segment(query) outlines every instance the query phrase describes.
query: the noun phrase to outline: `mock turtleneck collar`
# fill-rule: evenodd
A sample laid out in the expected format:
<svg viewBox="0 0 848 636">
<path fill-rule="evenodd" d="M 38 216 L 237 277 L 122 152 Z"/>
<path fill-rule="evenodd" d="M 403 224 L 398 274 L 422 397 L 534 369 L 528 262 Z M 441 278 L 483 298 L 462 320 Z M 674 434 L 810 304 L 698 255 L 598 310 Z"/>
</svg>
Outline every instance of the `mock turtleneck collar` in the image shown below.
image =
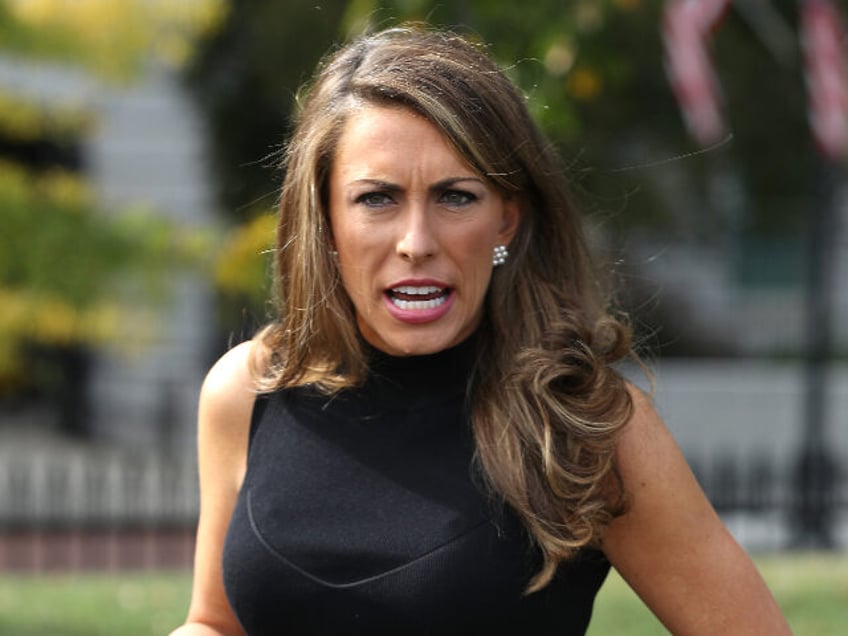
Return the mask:
<svg viewBox="0 0 848 636">
<path fill-rule="evenodd" d="M 366 343 L 363 346 L 368 366 L 368 373 L 362 385 L 345 389 L 328 396 L 307 385 L 295 390 L 303 399 L 317 403 L 319 409 L 326 414 L 349 420 L 358 420 L 397 411 L 412 411 L 449 400 L 469 396 L 469 385 L 477 359 L 478 336 L 474 334 L 458 345 L 433 354 L 413 356 L 392 356 Z"/>
<path fill-rule="evenodd" d="M 368 393 L 378 391 L 380 396 L 388 398 L 396 396 L 405 401 L 428 401 L 466 391 L 477 359 L 477 336 L 474 334 L 461 343 L 445 350 L 431 354 L 410 356 L 393 356 L 366 344 L 366 353 L 368 361 L 368 377 L 362 390 Z"/>
</svg>

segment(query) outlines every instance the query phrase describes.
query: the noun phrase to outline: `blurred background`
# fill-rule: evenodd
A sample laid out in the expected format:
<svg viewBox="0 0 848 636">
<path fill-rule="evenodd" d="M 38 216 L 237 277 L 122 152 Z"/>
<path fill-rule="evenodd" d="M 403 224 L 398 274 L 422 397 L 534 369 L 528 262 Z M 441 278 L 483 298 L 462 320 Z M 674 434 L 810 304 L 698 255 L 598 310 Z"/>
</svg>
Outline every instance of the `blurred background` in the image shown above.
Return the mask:
<svg viewBox="0 0 848 636">
<path fill-rule="evenodd" d="M 277 160 L 289 129 L 297 92 L 328 48 L 354 34 L 411 19 L 451 27 L 487 45 L 525 92 L 531 111 L 565 156 L 576 200 L 586 214 L 602 262 L 612 270 L 657 385 L 657 403 L 708 494 L 736 537 L 755 554 L 825 555 L 840 580 L 841 619 L 848 621 L 848 221 L 845 163 L 848 140 L 844 2 L 824 0 L 539 0 L 517 4 L 510 0 L 249 0 L 0 0 L 0 634 L 165 633 L 185 612 L 198 502 L 194 440 L 196 399 L 205 371 L 220 354 L 266 321 L 273 211 L 281 176 Z M 89 605 L 57 599 L 64 620 L 17 614 L 22 599 L 41 593 L 63 598 L 101 573 L 107 582 L 97 594 L 117 594 L 115 621 L 75 628 L 65 619 Z M 61 593 L 38 582 L 61 581 Z"/>
</svg>

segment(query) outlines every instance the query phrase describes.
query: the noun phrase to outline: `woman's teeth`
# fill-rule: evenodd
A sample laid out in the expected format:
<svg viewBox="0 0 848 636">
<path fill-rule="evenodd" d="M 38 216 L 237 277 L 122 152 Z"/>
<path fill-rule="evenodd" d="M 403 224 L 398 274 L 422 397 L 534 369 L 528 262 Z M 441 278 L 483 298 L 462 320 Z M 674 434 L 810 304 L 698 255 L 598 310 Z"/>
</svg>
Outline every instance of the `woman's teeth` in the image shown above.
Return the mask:
<svg viewBox="0 0 848 636">
<path fill-rule="evenodd" d="M 443 289 L 439 287 L 431 286 L 418 287 L 414 286 L 401 286 L 391 289 L 391 293 L 397 295 L 425 296 L 443 293 Z"/>
<path fill-rule="evenodd" d="M 448 295 L 447 290 L 439 287 L 431 286 L 418 287 L 412 286 L 399 286 L 390 290 L 390 298 L 393 304 L 400 309 L 407 310 L 424 310 L 436 308 L 445 302 Z"/>
<path fill-rule="evenodd" d="M 445 296 L 441 296 L 430 300 L 416 301 L 412 301 L 404 300 L 393 297 L 391 299 L 394 305 L 401 309 L 408 310 L 423 310 L 436 308 L 445 302 L 446 298 Z"/>
</svg>

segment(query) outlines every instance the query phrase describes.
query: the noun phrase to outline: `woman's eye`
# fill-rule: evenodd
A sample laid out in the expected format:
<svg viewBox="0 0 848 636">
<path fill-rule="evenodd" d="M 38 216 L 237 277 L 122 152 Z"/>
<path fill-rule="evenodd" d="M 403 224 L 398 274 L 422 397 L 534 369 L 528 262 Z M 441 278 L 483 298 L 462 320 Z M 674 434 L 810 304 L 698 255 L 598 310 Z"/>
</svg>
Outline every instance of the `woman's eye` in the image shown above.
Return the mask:
<svg viewBox="0 0 848 636">
<path fill-rule="evenodd" d="M 394 201 L 388 193 L 380 192 L 369 192 L 358 196 L 355 200 L 357 204 L 362 204 L 368 207 L 382 207 L 390 204 Z"/>
<path fill-rule="evenodd" d="M 440 201 L 445 204 L 452 206 L 462 206 L 467 205 L 477 200 L 477 197 L 473 194 L 469 192 L 458 190 L 447 190 L 440 196 Z"/>
</svg>

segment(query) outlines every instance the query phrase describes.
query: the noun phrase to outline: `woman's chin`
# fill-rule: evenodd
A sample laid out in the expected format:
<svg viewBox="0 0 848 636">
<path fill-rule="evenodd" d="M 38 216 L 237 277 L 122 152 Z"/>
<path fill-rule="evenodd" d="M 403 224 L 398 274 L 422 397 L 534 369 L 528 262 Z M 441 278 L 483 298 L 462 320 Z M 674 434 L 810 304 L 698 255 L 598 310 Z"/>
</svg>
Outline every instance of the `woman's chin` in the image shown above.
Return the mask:
<svg viewBox="0 0 848 636">
<path fill-rule="evenodd" d="M 439 330 L 427 329 L 404 329 L 410 333 L 396 334 L 386 334 L 380 337 L 373 334 L 363 333 L 365 338 L 371 345 L 387 354 L 400 357 L 429 355 L 438 353 L 459 344 L 466 336 L 459 333 L 439 333 Z"/>
</svg>

